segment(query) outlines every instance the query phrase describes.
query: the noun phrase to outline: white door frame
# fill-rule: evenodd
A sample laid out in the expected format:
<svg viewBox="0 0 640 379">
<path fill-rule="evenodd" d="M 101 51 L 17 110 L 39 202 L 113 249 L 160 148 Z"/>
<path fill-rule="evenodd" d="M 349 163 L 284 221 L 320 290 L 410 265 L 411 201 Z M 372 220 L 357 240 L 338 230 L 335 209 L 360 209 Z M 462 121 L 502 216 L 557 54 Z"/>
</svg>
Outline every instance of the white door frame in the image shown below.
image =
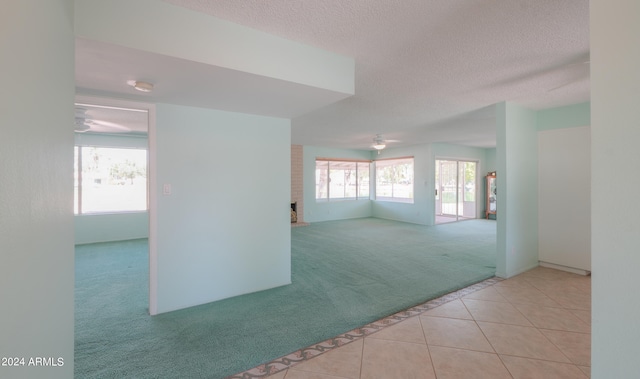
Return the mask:
<svg viewBox="0 0 640 379">
<path fill-rule="evenodd" d="M 157 264 L 158 260 L 157 255 L 157 218 L 156 214 L 157 210 L 157 181 L 156 152 L 156 108 L 155 104 L 113 98 L 80 95 L 76 95 L 76 102 L 115 107 L 138 109 L 143 109 L 148 111 L 148 178 L 147 182 L 148 188 L 148 211 L 149 233 L 148 239 L 149 249 L 149 314 L 153 315 L 157 314 L 157 286 L 158 282 L 157 273 Z"/>
</svg>

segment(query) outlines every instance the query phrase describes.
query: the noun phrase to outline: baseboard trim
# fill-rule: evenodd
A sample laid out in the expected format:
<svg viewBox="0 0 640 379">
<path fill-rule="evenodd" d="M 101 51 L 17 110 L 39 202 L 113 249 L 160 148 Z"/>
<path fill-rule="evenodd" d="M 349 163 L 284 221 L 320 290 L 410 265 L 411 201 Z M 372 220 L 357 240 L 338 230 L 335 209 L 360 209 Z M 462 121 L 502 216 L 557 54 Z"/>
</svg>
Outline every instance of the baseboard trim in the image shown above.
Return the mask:
<svg viewBox="0 0 640 379">
<path fill-rule="evenodd" d="M 539 266 L 539 265 L 540 264 L 536 263 L 531 265 L 509 273 L 503 272 L 497 272 L 496 270 L 496 276 L 503 279 L 508 279 L 518 275 L 535 268 Z"/>
<path fill-rule="evenodd" d="M 582 269 L 565 266 L 546 262 L 541 261 L 540 260 L 539 265 L 543 267 L 555 269 L 568 272 L 573 273 L 580 275 L 587 276 L 591 275 L 591 271 L 586 270 Z"/>
</svg>

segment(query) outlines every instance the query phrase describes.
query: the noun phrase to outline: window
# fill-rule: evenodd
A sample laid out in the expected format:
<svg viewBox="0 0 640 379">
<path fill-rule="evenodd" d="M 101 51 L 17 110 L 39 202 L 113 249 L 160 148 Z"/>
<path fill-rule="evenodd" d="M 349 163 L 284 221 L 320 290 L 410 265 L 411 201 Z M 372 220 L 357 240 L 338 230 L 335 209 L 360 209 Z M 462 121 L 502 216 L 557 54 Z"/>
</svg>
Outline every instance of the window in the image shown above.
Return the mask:
<svg viewBox="0 0 640 379">
<path fill-rule="evenodd" d="M 75 146 L 74 175 L 74 214 L 137 211 L 147 210 L 147 153 L 146 149 L 122 148 L 112 148 L 89 146 Z"/>
<path fill-rule="evenodd" d="M 316 161 L 316 200 L 349 199 L 369 198 L 369 177 L 370 161 L 356 161 L 325 159 L 318 158 Z"/>
<path fill-rule="evenodd" d="M 413 187 L 414 170 L 413 157 L 408 157 L 404 158 L 380 160 L 375 161 L 376 173 L 376 199 L 381 200 L 403 202 L 413 202 L 414 185 Z"/>
</svg>

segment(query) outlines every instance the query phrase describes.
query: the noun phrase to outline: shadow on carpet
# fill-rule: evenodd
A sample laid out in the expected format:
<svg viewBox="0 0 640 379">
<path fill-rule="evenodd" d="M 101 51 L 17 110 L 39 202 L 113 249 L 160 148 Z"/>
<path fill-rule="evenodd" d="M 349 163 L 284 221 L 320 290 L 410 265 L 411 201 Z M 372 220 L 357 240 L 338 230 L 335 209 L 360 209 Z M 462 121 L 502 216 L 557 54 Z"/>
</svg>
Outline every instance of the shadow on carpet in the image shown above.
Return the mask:
<svg viewBox="0 0 640 379">
<path fill-rule="evenodd" d="M 496 255 L 496 222 L 478 219 L 430 227 L 372 218 L 324 222 L 292 229 L 292 285 L 285 286 L 151 317 L 148 313 L 148 240 L 138 240 L 76 246 L 75 376 L 86 378 L 222 378 L 237 373 L 392 314 L 494 276 Z"/>
</svg>

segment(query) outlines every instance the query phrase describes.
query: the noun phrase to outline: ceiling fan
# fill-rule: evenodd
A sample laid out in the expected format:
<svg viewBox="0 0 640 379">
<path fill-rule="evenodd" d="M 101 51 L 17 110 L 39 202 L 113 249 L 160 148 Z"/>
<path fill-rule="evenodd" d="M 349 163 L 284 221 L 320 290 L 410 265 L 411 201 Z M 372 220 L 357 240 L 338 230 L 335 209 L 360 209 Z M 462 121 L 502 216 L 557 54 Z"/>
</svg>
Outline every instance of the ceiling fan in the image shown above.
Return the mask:
<svg viewBox="0 0 640 379">
<path fill-rule="evenodd" d="M 386 147 L 388 143 L 399 142 L 401 141 L 397 140 L 393 140 L 385 139 L 382 134 L 376 134 L 376 135 L 373 139 L 373 143 L 371 147 L 379 152 Z"/>
<path fill-rule="evenodd" d="M 107 121 L 93 119 L 89 113 L 89 109 L 82 107 L 75 107 L 75 116 L 74 131 L 80 133 L 89 132 L 116 133 L 123 133 L 130 132 L 130 129 L 122 125 Z"/>
</svg>

